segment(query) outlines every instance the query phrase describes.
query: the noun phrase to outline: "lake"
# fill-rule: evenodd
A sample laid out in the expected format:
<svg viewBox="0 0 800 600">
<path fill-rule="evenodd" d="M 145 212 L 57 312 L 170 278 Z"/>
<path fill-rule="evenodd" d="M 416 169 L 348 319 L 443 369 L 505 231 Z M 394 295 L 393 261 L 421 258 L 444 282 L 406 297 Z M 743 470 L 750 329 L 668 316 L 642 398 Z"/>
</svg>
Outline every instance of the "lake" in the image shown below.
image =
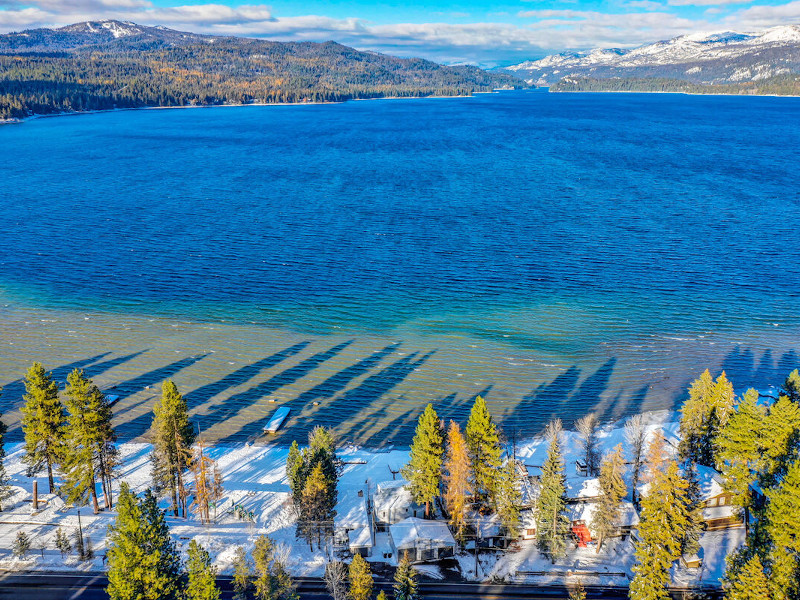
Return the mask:
<svg viewBox="0 0 800 600">
<path fill-rule="evenodd" d="M 276 441 L 302 439 L 313 424 L 333 425 L 343 439 L 372 446 L 407 445 L 422 407 L 432 401 L 441 417 L 464 422 L 473 398 L 482 393 L 509 439 L 536 433 L 554 416 L 571 421 L 593 409 L 609 420 L 644 410 L 672 409 L 684 398 L 686 385 L 704 369 L 726 370 L 738 390 L 776 386 L 800 361 L 797 350 L 800 327 L 800 99 L 640 94 L 555 94 L 524 90 L 448 99 L 362 101 L 324 105 L 228 107 L 129 111 L 41 119 L 0 127 L 0 228 L 0 405 L 16 439 L 24 370 L 37 359 L 61 379 L 77 365 L 120 399 L 114 409 L 121 438 L 136 439 L 146 432 L 161 381 L 172 377 L 187 395 L 195 421 L 209 439 L 223 444 L 259 439 L 260 430 L 279 405 L 292 410 Z"/>
</svg>

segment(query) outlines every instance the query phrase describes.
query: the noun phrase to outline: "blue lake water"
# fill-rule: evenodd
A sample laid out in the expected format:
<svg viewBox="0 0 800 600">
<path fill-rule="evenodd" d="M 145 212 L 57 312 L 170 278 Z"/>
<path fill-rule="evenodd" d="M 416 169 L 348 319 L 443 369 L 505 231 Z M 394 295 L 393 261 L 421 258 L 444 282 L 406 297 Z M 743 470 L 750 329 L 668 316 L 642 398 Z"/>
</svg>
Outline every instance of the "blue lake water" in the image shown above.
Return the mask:
<svg viewBox="0 0 800 600">
<path fill-rule="evenodd" d="M 408 442 L 419 407 L 432 400 L 445 416 L 461 417 L 475 393 L 484 392 L 507 431 L 535 432 L 554 415 L 570 420 L 595 407 L 609 419 L 645 408 L 671 408 L 699 370 L 726 368 L 739 388 L 774 384 L 800 363 L 794 351 L 800 324 L 800 99 L 630 94 L 560 94 L 509 92 L 468 98 L 354 102 L 330 105 L 132 111 L 42 119 L 0 128 L 0 297 L 0 381 L 7 382 L 6 411 L 13 409 L 15 381 L 30 358 L 39 357 L 55 369 L 106 353 L 120 362 L 95 370 L 110 383 L 132 385 L 129 404 L 147 406 L 142 373 L 174 376 L 197 395 L 197 418 L 241 423 L 217 439 L 245 440 L 280 402 L 294 407 L 288 431 L 299 434 L 317 421 L 337 425 L 341 433 L 363 443 Z M 296 344 L 307 346 L 242 374 L 237 371 Z M 158 368 L 202 353 L 215 355 L 163 372 Z M 143 433 L 143 415 L 129 435 Z"/>
</svg>

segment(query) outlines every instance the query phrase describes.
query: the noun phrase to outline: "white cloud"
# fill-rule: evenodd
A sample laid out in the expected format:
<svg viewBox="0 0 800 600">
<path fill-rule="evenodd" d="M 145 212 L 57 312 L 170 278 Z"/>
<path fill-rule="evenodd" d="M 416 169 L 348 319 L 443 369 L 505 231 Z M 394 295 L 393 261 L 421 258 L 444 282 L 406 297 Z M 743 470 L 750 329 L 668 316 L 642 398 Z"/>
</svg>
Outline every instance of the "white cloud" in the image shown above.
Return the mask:
<svg viewBox="0 0 800 600">
<path fill-rule="evenodd" d="M 672 6 L 715 6 L 719 5 L 742 4 L 753 2 L 753 0 L 668 0 L 668 4 Z"/>
<path fill-rule="evenodd" d="M 726 18 L 725 21 L 729 26 L 738 28 L 761 29 L 783 24 L 796 24 L 800 22 L 800 0 L 795 0 L 786 4 L 778 5 L 757 5 L 743 9 Z"/>
</svg>

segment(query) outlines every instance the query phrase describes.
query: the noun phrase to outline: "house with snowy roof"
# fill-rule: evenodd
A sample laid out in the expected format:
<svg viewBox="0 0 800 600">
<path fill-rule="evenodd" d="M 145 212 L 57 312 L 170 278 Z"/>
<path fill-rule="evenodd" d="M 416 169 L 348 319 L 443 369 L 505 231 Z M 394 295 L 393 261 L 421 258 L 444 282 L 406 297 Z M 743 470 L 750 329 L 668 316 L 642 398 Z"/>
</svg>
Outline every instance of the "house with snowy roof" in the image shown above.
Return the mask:
<svg viewBox="0 0 800 600">
<path fill-rule="evenodd" d="M 376 531 L 386 531 L 390 526 L 410 517 L 424 518 L 425 506 L 414 502 L 406 480 L 387 481 L 377 484 L 373 500 L 373 514 Z"/>
<path fill-rule="evenodd" d="M 367 493 L 363 490 L 358 490 L 357 493 L 342 494 L 336 507 L 336 516 L 334 522 L 334 543 L 338 549 L 348 549 L 352 555 L 359 554 L 366 558 L 371 556 L 375 541 L 374 528 L 370 511 L 370 500 Z"/>
<path fill-rule="evenodd" d="M 394 555 L 400 559 L 407 551 L 412 562 L 426 562 L 454 556 L 456 549 L 456 542 L 445 521 L 429 520 L 414 517 L 410 517 L 389 526 L 389 532 L 390 542 Z"/>
<path fill-rule="evenodd" d="M 732 502 L 732 494 L 724 489 L 722 475 L 713 468 L 697 465 L 697 473 L 701 496 L 703 520 L 706 525 L 706 530 L 710 531 L 744 526 L 744 515 L 742 510 Z"/>
</svg>

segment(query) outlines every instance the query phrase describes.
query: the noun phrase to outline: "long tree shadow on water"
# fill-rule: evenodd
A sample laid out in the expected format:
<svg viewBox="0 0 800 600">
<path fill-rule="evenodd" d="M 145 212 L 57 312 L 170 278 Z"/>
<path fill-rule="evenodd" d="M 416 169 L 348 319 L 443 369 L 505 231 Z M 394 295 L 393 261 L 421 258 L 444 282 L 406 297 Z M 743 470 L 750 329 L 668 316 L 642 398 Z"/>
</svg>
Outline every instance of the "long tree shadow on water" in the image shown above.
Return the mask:
<svg viewBox="0 0 800 600">
<path fill-rule="evenodd" d="M 296 382 L 324 362 L 332 358 L 354 342 L 354 340 L 349 340 L 315 354 L 305 359 L 296 365 L 245 391 L 231 396 L 208 411 L 203 413 L 198 413 L 198 417 L 205 423 L 216 423 L 235 416 L 281 388 Z M 261 433 L 265 423 L 265 419 L 258 419 L 248 424 L 238 431 L 234 432 L 219 440 L 220 444 L 247 440 Z M 276 403 L 275 408 L 282 405 Z"/>
<path fill-rule="evenodd" d="M 303 341 L 250 364 L 244 366 L 230 373 L 219 380 L 200 387 L 190 392 L 184 396 L 190 409 L 200 405 L 228 389 L 245 383 L 260 373 L 277 365 L 284 360 L 299 353 L 311 342 Z"/>
<path fill-rule="evenodd" d="M 430 358 L 435 350 L 417 359 L 418 353 L 413 353 L 394 362 L 367 377 L 358 385 L 338 397 L 331 396 L 323 399 L 318 407 L 309 402 L 310 396 L 301 395 L 286 405 L 293 407 L 293 414 L 285 425 L 278 439 L 282 443 L 287 443 L 293 439 L 304 441 L 309 431 L 315 426 L 320 425 L 333 428 L 341 439 L 356 442 L 362 441 L 354 432 L 365 419 L 373 420 L 371 416 L 382 397 Z M 391 345 L 341 371 L 351 380 L 353 373 L 363 374 L 370 367 L 392 353 L 397 345 Z"/>
</svg>

